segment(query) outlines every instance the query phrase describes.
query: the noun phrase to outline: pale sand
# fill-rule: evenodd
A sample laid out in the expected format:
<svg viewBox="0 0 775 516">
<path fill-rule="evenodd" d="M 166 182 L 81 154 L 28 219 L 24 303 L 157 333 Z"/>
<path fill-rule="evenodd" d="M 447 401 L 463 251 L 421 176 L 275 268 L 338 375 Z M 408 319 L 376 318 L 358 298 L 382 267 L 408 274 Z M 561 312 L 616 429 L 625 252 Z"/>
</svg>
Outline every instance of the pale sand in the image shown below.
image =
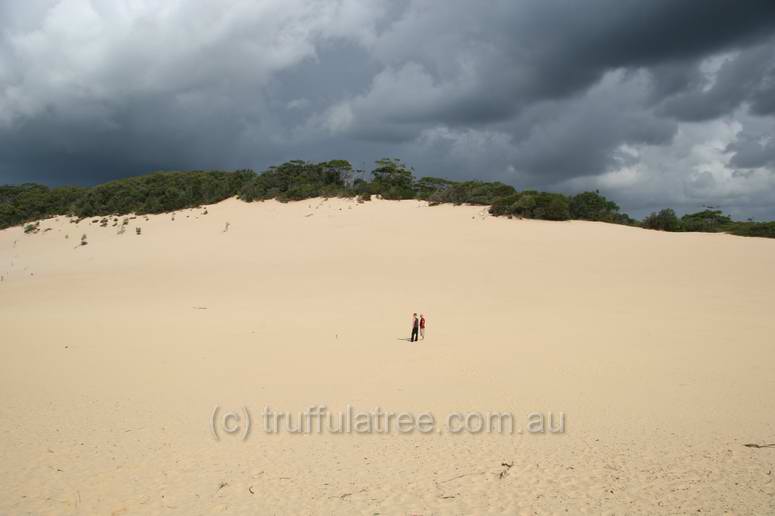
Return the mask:
<svg viewBox="0 0 775 516">
<path fill-rule="evenodd" d="M 125 234 L 84 221 L 76 226 L 63 217 L 42 222 L 39 234 L 26 235 L 17 227 L 0 233 L 0 514 L 260 514 L 713 513 L 763 514 L 775 512 L 775 448 L 747 448 L 744 443 L 775 443 L 775 241 L 710 234 L 669 234 L 601 223 L 524 221 L 492 218 L 480 207 L 429 206 L 421 202 L 315 200 L 288 204 L 225 202 L 203 209 L 133 219 Z M 512 411 L 521 427 L 528 412 L 566 413 L 564 435 L 267 435 L 255 428 L 246 441 L 223 433 L 216 443 L 208 423 L 213 408 L 299 410 L 319 403 L 333 410 L 349 404 L 362 410 L 431 411 L 440 420 L 450 411 Z M 406 341 L 411 311 L 428 314 L 428 338 L 415 345 Z M 89 245 L 76 248 L 82 234 L 87 233 Z"/>
</svg>

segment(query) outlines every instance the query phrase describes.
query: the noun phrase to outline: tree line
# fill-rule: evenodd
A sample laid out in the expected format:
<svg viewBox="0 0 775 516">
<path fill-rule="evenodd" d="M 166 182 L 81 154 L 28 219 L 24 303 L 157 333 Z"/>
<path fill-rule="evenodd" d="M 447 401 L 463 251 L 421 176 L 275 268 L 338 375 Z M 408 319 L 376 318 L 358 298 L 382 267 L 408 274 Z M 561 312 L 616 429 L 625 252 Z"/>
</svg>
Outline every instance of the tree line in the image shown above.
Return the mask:
<svg viewBox="0 0 775 516">
<path fill-rule="evenodd" d="M 214 203 L 235 196 L 246 202 L 271 199 L 285 202 L 317 197 L 355 197 L 364 202 L 376 196 L 386 199 L 420 199 L 432 204 L 469 204 L 487 206 L 492 215 L 547 220 L 586 220 L 622 224 L 666 231 L 723 232 L 744 236 L 775 237 L 775 222 L 734 221 L 719 210 L 707 210 L 678 217 L 671 208 L 653 213 L 639 221 L 622 212 L 617 204 L 597 192 L 585 192 L 573 195 L 536 191 L 517 191 L 514 187 L 499 182 L 457 181 L 432 177 L 415 178 L 414 171 L 399 159 L 381 159 L 369 173 L 354 169 L 347 160 L 335 160 L 317 163 L 295 160 L 271 167 L 260 174 L 251 170 L 225 171 L 182 171 L 160 172 L 117 180 L 91 187 L 63 187 L 51 188 L 37 184 L 0 186 L 0 229 L 54 216 L 65 215 L 79 218 L 108 215 L 164 213 Z"/>
</svg>

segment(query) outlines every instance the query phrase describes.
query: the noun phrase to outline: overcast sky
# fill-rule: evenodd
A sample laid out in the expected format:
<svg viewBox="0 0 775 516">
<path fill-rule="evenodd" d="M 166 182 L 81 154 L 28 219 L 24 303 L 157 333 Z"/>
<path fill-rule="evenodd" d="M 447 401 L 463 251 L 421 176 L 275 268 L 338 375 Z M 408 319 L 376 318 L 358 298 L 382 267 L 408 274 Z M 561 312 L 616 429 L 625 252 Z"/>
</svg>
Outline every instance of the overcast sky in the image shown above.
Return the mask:
<svg viewBox="0 0 775 516">
<path fill-rule="evenodd" d="M 288 160 L 349 159 L 357 168 L 370 168 L 375 158 L 400 157 L 423 175 L 503 181 L 520 189 L 535 188 L 571 193 L 596 188 L 636 215 L 669 205 L 681 212 L 717 205 L 739 217 L 775 218 L 775 3 L 771 0 L 527 0 L 405 1 L 331 0 L 0 0 L 0 183 L 90 184 L 159 169 L 262 168 Z"/>
</svg>

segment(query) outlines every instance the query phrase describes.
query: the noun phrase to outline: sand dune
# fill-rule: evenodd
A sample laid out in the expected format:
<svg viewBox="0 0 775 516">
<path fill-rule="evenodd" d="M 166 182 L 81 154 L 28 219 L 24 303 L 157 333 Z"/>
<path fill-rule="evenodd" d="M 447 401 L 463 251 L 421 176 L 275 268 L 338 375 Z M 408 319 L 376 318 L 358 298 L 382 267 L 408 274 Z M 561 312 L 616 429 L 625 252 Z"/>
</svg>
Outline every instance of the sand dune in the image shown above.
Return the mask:
<svg viewBox="0 0 775 516">
<path fill-rule="evenodd" d="M 524 221 L 492 218 L 480 207 L 429 206 L 422 202 L 315 200 L 287 204 L 228 201 L 205 208 L 131 219 L 122 235 L 111 217 L 105 228 L 87 219 L 76 224 L 64 217 L 43 221 L 35 235 L 14 227 L 0 232 L 0 514 L 360 514 L 707 513 L 762 514 L 775 512 L 775 448 L 744 446 L 775 443 L 775 318 L 775 241 L 713 234 L 669 234 L 601 223 Z M 565 414 L 564 433 L 451 434 L 446 432 L 365 435 L 265 433 L 259 427 L 259 411 L 267 405 L 280 412 L 322 405 L 332 412 L 346 408 L 432 414 L 441 422 L 450 412 L 509 412 L 521 430 L 529 413 Z M 210 426 L 215 406 L 223 413 L 249 414 L 254 428 L 246 438 L 226 432 L 223 419 Z M 417 311 L 428 317 L 428 338 L 416 344 L 407 342 L 410 314 Z"/>
</svg>

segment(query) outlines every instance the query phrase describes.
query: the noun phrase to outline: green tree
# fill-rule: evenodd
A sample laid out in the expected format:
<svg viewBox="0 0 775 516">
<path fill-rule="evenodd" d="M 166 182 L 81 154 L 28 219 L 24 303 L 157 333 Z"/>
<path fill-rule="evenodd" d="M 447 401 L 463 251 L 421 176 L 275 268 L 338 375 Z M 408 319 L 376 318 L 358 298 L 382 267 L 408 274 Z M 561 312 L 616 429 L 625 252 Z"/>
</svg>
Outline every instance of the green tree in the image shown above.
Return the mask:
<svg viewBox="0 0 775 516">
<path fill-rule="evenodd" d="M 421 177 L 415 184 L 414 188 L 416 192 L 417 198 L 424 200 L 430 200 L 432 196 L 433 196 L 448 189 L 453 186 L 456 182 L 447 179 L 432 177 Z"/>
<path fill-rule="evenodd" d="M 719 210 L 705 210 L 703 211 L 684 215 L 681 219 L 681 226 L 683 231 L 700 232 L 714 232 L 723 231 L 732 221 L 730 217 L 724 214 Z"/>
<path fill-rule="evenodd" d="M 644 228 L 666 231 L 679 231 L 681 228 L 681 224 L 673 209 L 667 208 L 660 211 L 652 213 L 643 220 L 642 224 Z"/>
<path fill-rule="evenodd" d="M 399 159 L 386 158 L 376 161 L 377 166 L 372 172 L 372 185 L 373 193 L 382 195 L 384 199 L 410 199 L 415 197 L 414 184 L 414 177 L 411 169 L 404 165 Z"/>
<path fill-rule="evenodd" d="M 588 191 L 572 196 L 569 203 L 570 216 L 574 219 L 583 220 L 612 222 L 617 218 L 619 210 L 619 206 L 615 203 L 600 195 L 599 191 L 591 192 Z"/>
</svg>

